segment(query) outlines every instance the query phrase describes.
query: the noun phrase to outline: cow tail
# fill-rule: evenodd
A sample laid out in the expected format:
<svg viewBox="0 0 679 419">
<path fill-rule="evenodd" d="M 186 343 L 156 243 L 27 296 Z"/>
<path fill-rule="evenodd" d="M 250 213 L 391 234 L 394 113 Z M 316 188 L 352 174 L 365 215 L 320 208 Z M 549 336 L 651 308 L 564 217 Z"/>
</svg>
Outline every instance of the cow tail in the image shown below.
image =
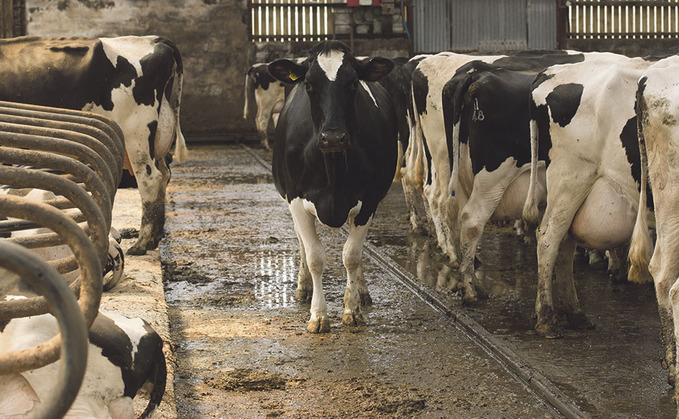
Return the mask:
<svg viewBox="0 0 679 419">
<path fill-rule="evenodd" d="M 186 146 L 186 142 L 180 128 L 180 109 L 183 84 L 183 63 L 180 51 L 175 43 L 169 39 L 164 37 L 158 37 L 158 42 L 161 42 L 173 50 L 173 57 L 176 65 L 174 81 L 172 88 L 170 105 L 175 117 L 175 156 L 178 163 L 184 163 L 188 158 L 188 151 Z"/>
<path fill-rule="evenodd" d="M 540 211 L 538 207 L 537 188 L 538 177 L 539 147 L 539 130 L 537 120 L 537 115 L 534 99 L 531 93 L 529 109 L 530 117 L 529 115 L 530 125 L 529 130 L 530 134 L 531 154 L 531 163 L 530 170 L 529 187 L 523 209 L 522 216 L 526 233 L 535 231 L 540 222 Z"/>
<path fill-rule="evenodd" d="M 645 103 L 643 99 L 643 88 L 645 85 L 645 77 L 639 81 L 639 87 L 637 91 L 636 109 L 637 117 L 637 126 L 640 154 L 641 176 L 640 185 L 639 206 L 630 245 L 628 256 L 629 263 L 628 280 L 631 282 L 641 283 L 648 282 L 652 280 L 649 269 L 649 265 L 652 253 L 652 244 L 647 223 L 648 211 L 647 203 L 648 175 L 647 155 L 643 127 L 644 120 L 647 118 L 647 111 Z"/>
<path fill-rule="evenodd" d="M 188 158 L 188 151 L 185 139 L 182 133 L 180 125 L 180 107 L 183 84 L 183 73 L 181 70 L 181 66 L 178 66 L 177 77 L 174 88 L 176 89 L 176 101 L 173 105 L 176 121 L 175 134 L 176 132 L 175 145 L 175 155 L 178 163 L 184 163 Z"/>
<path fill-rule="evenodd" d="M 250 102 L 250 98 L 252 95 L 254 90 L 252 78 L 249 69 L 245 76 L 244 90 L 244 104 L 243 119 L 248 119 L 249 114 Z"/>
<path fill-rule="evenodd" d="M 449 149 L 452 155 L 449 155 L 451 174 L 448 191 L 450 195 L 455 196 L 456 190 L 460 185 L 459 178 L 459 170 L 461 157 L 460 136 L 460 129 L 462 122 L 462 116 L 464 104 L 464 98 L 471 84 L 476 80 L 473 73 L 464 72 L 462 76 L 456 76 L 453 80 L 459 77 L 463 78 L 454 83 L 452 81 L 446 84 L 444 94 L 444 102 L 452 102 L 453 106 L 450 122 L 445 120 L 446 112 L 444 111 L 444 122 Z M 444 103 L 444 110 L 446 106 Z"/>
<path fill-rule="evenodd" d="M 153 414 L 161 402 L 165 391 L 167 378 L 167 372 L 166 361 L 163 350 L 162 340 L 157 348 L 157 353 L 154 358 L 155 362 L 149 375 L 149 380 L 152 384 L 153 387 L 149 396 L 149 403 L 138 419 L 150 418 Z"/>
</svg>

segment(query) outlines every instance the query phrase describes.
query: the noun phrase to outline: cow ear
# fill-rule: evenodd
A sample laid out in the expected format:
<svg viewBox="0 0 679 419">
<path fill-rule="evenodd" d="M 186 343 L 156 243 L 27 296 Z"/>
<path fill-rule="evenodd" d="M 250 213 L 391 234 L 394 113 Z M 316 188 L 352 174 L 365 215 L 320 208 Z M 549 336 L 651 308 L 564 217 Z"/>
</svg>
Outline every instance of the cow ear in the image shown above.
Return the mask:
<svg viewBox="0 0 679 419">
<path fill-rule="evenodd" d="M 360 64 L 359 79 L 370 82 L 379 80 L 389 74 L 394 66 L 393 61 L 389 59 L 380 57 L 374 57 L 368 61 Z"/>
<path fill-rule="evenodd" d="M 268 65 L 268 71 L 273 77 L 287 84 L 293 84 L 304 79 L 307 70 L 306 66 L 298 64 L 286 59 L 282 59 L 273 62 Z"/>
</svg>

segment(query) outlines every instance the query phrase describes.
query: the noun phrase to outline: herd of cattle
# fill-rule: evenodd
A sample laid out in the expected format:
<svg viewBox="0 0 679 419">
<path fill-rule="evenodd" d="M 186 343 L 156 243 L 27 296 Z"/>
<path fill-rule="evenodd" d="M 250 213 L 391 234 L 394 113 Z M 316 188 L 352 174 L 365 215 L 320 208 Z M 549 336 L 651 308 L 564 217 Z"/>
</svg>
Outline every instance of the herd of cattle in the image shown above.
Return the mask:
<svg viewBox="0 0 679 419">
<path fill-rule="evenodd" d="M 676 212 L 679 207 L 679 84 L 679 57 L 631 58 L 616 54 L 563 51 L 525 51 L 502 55 L 441 53 L 398 60 L 375 57 L 357 57 L 340 41 L 326 41 L 314 47 L 306 57 L 253 66 L 246 77 L 246 97 L 253 93 L 258 105 L 257 127 L 264 146 L 269 148 L 268 121 L 277 112 L 272 162 L 275 187 L 288 204 L 301 248 L 296 299 L 310 302 L 309 333 L 327 332 L 331 328 L 321 281 L 327 257 L 316 232 L 316 221 L 335 229 L 349 223 L 349 234 L 341 256 L 348 274 L 342 323 L 351 326 L 366 324 L 361 308 L 371 302 L 361 266 L 362 250 L 373 215 L 395 179 L 401 179 L 413 229 L 428 229 L 460 273 L 460 292 L 465 305 L 479 301 L 475 270 L 477 245 L 488 221 L 523 220 L 527 234 L 537 237 L 538 287 L 535 309 L 538 335 L 559 338 L 563 327 L 581 328 L 592 326 L 579 305 L 572 272 L 575 247 L 608 251 L 612 275 L 626 271 L 625 248 L 628 252 L 630 281 L 655 281 L 665 356 L 674 382 L 679 321 L 679 267 Z M 109 117 L 120 126 L 125 142 L 125 165 L 137 178 L 143 209 L 139 238 L 127 253 L 140 254 L 156 247 L 163 234 L 165 192 L 169 177 L 169 149 L 175 141 L 177 161 L 187 157 L 179 120 L 183 67 L 175 44 L 158 36 L 90 39 L 20 38 L 0 42 L 0 100 L 90 111 Z M 143 320 L 101 313 L 90 332 L 90 362 L 77 408 L 87 417 L 132 417 L 131 400 L 147 380 L 155 386 L 145 416 L 159 403 L 165 382 L 160 338 Z M 34 346 L 44 335 L 56 335 L 55 325 L 38 316 L 0 323 L 0 349 Z M 21 382 L 0 375 L 0 406 L 18 406 L 14 400 L 6 403 L 7 388 L 21 388 L 30 393 L 22 399 L 29 408 L 44 397 L 39 392 L 49 391 L 49 374 L 26 374 Z M 4 300 L 25 298 L 15 287 Z"/>
<path fill-rule="evenodd" d="M 311 301 L 310 333 L 330 330 L 321 280 L 326 255 L 316 233 L 315 220 L 334 228 L 349 222 L 349 235 L 342 254 L 348 277 L 342 323 L 353 326 L 364 323 L 360 305 L 370 301 L 360 265 L 361 251 L 370 222 L 392 179 L 401 179 L 413 229 L 428 229 L 460 273 L 460 291 L 465 305 L 479 301 L 475 272 L 477 246 L 487 222 L 521 220 L 527 236 L 537 237 L 538 289 L 535 307 L 537 334 L 550 338 L 560 337 L 564 328 L 589 328 L 592 324 L 581 310 L 573 280 L 573 263 L 576 247 L 609 252 L 609 274 L 636 282 L 655 280 L 665 358 L 671 381 L 675 381 L 676 342 L 679 337 L 679 216 L 679 56 L 633 58 L 611 53 L 563 51 L 523 51 L 500 55 L 461 54 L 445 52 L 392 62 L 379 58 L 355 58 L 345 45 L 331 40 L 314 48 L 308 57 L 254 65 L 246 76 L 246 96 L 255 96 L 258 108 L 257 125 L 264 147 L 269 147 L 267 124 L 273 113 L 278 113 L 273 148 L 273 174 L 277 189 L 289 204 L 300 246 L 300 265 L 296 298 Z M 657 237 L 653 246 L 651 229 Z"/>
</svg>

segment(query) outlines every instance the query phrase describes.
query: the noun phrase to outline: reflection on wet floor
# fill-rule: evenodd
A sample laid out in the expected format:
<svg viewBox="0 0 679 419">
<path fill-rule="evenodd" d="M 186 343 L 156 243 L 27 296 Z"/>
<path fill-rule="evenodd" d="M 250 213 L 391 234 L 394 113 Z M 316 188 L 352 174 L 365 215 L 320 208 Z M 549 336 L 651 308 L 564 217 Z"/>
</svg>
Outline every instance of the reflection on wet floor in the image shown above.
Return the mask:
<svg viewBox="0 0 679 419">
<path fill-rule="evenodd" d="M 584 257 L 575 257 L 574 278 L 582 309 L 596 327 L 592 330 L 567 330 L 563 339 L 550 340 L 539 337 L 534 333 L 534 307 L 536 295 L 537 267 L 535 244 L 525 244 L 510 227 L 489 225 L 484 232 L 478 253 L 481 263 L 479 285 L 486 297 L 477 306 L 464 308 L 464 312 L 496 336 L 501 336 L 510 348 L 552 381 L 585 411 L 596 417 L 668 418 L 676 416 L 676 409 L 672 399 L 673 390 L 667 383 L 667 370 L 662 368 L 659 320 L 653 287 L 648 284 L 616 284 L 611 282 L 602 263 L 592 266 L 587 264 Z M 432 238 L 412 235 L 404 213 L 405 209 L 399 186 L 395 184 L 376 214 L 369 240 L 405 269 L 445 299 L 450 306 L 461 306 L 461 301 L 455 290 L 457 272 L 440 253 Z"/>
<path fill-rule="evenodd" d="M 257 274 L 259 280 L 255 287 L 255 299 L 261 301 L 266 308 L 288 307 L 294 303 L 294 295 L 296 288 L 296 280 L 297 268 L 296 258 L 291 254 L 268 250 L 264 250 L 259 254 L 257 262 Z"/>
</svg>

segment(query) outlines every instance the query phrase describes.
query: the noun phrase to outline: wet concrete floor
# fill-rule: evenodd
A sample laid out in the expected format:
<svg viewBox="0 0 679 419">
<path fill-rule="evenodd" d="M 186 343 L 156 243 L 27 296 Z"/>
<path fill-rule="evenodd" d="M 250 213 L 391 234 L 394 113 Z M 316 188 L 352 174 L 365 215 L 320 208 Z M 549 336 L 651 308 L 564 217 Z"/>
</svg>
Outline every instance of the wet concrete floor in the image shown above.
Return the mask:
<svg viewBox="0 0 679 419">
<path fill-rule="evenodd" d="M 177 356 L 176 393 L 179 418 L 318 417 L 544 418 L 560 416 L 472 341 L 446 317 L 419 299 L 381 267 L 365 257 L 365 273 L 374 304 L 367 311 L 367 328 L 343 328 L 340 323 L 345 276 L 341 261 L 342 233 L 322 229 L 328 255 L 324 282 L 333 328 L 330 334 L 314 335 L 304 332 L 309 308 L 294 301 L 299 250 L 286 205 L 276 192 L 268 171 L 241 145 L 192 145 L 190 162 L 173 168 L 168 194 L 166 238 L 160 243 L 172 336 Z M 484 264 L 490 298 L 464 311 L 559 388 L 588 416 L 606 418 L 670 418 L 676 415 L 666 371 L 662 369 L 658 318 L 652 286 L 610 284 L 603 268 L 577 263 L 575 277 L 583 309 L 597 325 L 595 330 L 567 332 L 563 339 L 545 340 L 533 334 L 531 317 L 535 296 L 536 269 L 534 245 L 525 245 L 514 236 L 510 228 L 493 227 L 484 235 L 480 257 Z M 401 188 L 396 183 L 376 214 L 368 241 L 421 281 L 451 307 L 458 309 L 461 301 L 450 288 L 456 276 L 428 238 L 412 234 L 407 223 Z M 256 154 L 267 161 L 271 156 L 257 148 Z"/>
</svg>

